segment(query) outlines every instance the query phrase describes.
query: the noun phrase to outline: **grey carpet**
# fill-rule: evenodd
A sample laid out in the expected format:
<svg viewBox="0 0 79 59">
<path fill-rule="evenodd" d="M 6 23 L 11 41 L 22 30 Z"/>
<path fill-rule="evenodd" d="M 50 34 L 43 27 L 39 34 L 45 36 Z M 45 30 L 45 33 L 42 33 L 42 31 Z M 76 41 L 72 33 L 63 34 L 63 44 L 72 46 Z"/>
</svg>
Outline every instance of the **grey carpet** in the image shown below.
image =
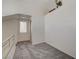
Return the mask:
<svg viewBox="0 0 79 59">
<path fill-rule="evenodd" d="M 70 56 L 60 51 L 53 47 L 52 47 L 49 45 L 45 43 L 43 43 L 35 45 L 34 46 L 27 42 L 19 42 L 16 47 L 16 49 L 13 59 L 75 59 Z"/>
</svg>

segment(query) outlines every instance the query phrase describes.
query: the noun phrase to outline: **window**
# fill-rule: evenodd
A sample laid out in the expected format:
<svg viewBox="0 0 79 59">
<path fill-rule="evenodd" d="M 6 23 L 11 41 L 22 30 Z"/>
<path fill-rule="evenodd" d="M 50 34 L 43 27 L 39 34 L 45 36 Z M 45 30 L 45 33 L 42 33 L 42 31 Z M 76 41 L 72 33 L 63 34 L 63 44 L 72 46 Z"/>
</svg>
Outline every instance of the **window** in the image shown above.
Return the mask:
<svg viewBox="0 0 79 59">
<path fill-rule="evenodd" d="M 26 22 L 22 21 L 20 23 L 20 33 L 24 33 L 27 32 L 27 26 Z"/>
</svg>

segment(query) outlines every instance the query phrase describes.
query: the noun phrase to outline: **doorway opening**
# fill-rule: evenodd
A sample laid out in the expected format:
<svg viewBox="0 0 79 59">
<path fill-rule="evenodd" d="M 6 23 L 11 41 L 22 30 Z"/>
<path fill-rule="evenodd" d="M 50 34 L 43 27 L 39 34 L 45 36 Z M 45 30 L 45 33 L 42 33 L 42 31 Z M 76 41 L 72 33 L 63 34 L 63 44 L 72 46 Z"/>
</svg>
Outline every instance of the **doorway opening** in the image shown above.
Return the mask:
<svg viewBox="0 0 79 59">
<path fill-rule="evenodd" d="M 18 38 L 18 42 L 31 42 L 32 44 L 31 33 L 31 18 L 27 18 L 26 16 L 21 16 L 19 20 L 19 33 L 18 31 L 19 35 Z"/>
</svg>

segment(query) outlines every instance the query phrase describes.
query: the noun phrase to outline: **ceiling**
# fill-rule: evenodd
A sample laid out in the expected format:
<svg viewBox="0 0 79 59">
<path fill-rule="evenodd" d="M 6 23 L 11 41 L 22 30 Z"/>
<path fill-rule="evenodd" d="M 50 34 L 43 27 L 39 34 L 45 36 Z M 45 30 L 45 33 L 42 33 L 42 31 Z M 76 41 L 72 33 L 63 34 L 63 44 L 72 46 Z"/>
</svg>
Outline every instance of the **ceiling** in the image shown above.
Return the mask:
<svg viewBox="0 0 79 59">
<path fill-rule="evenodd" d="M 38 14 L 45 15 L 49 12 L 48 11 L 52 9 L 56 6 L 54 0 L 3 0 L 2 3 L 2 15 L 4 16 L 12 14 L 19 13 L 25 14 L 34 15 L 34 14 L 37 15 Z"/>
</svg>

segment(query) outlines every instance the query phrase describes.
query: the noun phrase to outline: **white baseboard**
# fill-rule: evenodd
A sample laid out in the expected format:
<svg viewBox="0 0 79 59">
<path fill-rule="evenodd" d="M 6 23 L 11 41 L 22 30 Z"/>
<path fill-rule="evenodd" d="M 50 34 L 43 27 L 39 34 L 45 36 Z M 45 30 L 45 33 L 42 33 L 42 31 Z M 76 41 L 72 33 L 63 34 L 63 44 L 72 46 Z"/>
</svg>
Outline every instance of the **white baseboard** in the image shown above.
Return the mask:
<svg viewBox="0 0 79 59">
<path fill-rule="evenodd" d="M 32 45 L 40 44 L 41 43 L 46 42 L 44 41 L 40 42 L 33 43 L 32 41 Z"/>
<path fill-rule="evenodd" d="M 51 42 L 45 41 L 46 43 L 53 47 L 54 47 L 59 50 L 62 51 L 62 52 L 67 54 L 73 57 L 74 58 L 76 58 L 76 56 L 71 55 L 66 52 L 65 51 L 60 49 L 61 48 L 58 48 L 50 43 Z"/>
</svg>

